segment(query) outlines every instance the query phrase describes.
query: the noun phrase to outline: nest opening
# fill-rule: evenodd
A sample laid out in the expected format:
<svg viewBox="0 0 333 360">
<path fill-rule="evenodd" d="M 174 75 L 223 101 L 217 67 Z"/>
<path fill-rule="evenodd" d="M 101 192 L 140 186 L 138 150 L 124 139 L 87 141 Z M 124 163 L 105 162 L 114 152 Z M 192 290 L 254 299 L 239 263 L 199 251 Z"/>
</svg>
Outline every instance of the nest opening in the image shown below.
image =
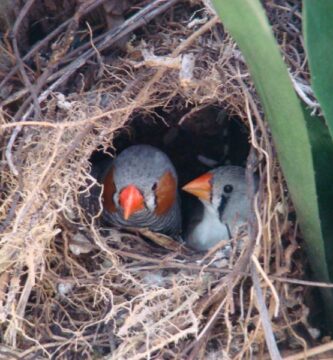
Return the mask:
<svg viewBox="0 0 333 360">
<path fill-rule="evenodd" d="M 115 156 L 129 146 L 139 144 L 148 144 L 159 148 L 169 156 L 177 171 L 180 187 L 190 180 L 219 165 L 232 165 L 245 166 L 250 147 L 249 136 L 249 130 L 245 123 L 237 116 L 231 116 L 218 105 L 211 104 L 199 110 L 191 109 L 186 109 L 182 111 L 173 110 L 171 113 L 165 114 L 162 109 L 155 109 L 150 117 L 145 114 L 137 114 L 121 129 L 115 135 L 112 147 L 105 150 L 101 147 L 92 153 L 89 160 L 93 167 L 106 162 L 111 156 Z"/>
</svg>

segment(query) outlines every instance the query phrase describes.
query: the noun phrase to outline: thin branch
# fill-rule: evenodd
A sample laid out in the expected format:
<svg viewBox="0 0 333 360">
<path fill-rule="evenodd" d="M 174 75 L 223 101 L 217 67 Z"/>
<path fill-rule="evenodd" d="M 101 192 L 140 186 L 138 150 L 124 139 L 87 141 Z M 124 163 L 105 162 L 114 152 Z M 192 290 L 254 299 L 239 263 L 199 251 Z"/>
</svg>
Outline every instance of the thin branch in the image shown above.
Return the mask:
<svg viewBox="0 0 333 360">
<path fill-rule="evenodd" d="M 264 331 L 264 335 L 266 340 L 266 342 L 271 358 L 275 360 L 283 360 L 278 349 L 274 335 L 270 320 L 269 315 L 267 308 L 265 304 L 264 298 L 261 287 L 260 288 L 259 278 L 257 273 L 255 264 L 253 262 L 251 265 L 251 273 L 253 284 L 254 290 L 256 295 L 257 301 L 258 310 L 260 314 L 260 317 Z"/>
<path fill-rule="evenodd" d="M 93 10 L 98 6 L 104 3 L 107 0 L 91 0 L 82 4 L 72 18 L 67 20 L 50 33 L 43 39 L 34 45 L 29 51 L 22 59 L 23 61 L 27 61 L 31 59 L 37 52 L 45 46 L 64 29 L 68 26 L 70 29 L 72 22 L 77 22 L 80 18 Z M 19 67 L 16 64 L 9 72 L 5 77 L 0 84 L 1 89 L 8 81 L 17 71 Z"/>
<path fill-rule="evenodd" d="M 24 64 L 20 55 L 18 47 L 17 38 L 21 24 L 26 15 L 27 15 L 35 0 L 28 0 L 20 12 L 17 18 L 13 27 L 13 38 L 12 42 L 15 56 L 18 67 L 23 78 L 23 80 L 27 89 L 30 93 L 34 103 L 35 108 L 35 112 L 36 118 L 40 117 L 41 112 L 37 97 L 37 93 L 29 79 L 26 72 Z"/>
</svg>

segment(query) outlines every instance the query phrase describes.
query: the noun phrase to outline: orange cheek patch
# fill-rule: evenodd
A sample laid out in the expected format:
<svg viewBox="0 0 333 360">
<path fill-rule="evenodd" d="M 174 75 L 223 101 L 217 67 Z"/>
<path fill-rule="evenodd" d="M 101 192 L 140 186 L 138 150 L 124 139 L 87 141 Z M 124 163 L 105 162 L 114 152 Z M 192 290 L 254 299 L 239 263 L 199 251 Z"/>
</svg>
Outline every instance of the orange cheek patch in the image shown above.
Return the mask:
<svg viewBox="0 0 333 360">
<path fill-rule="evenodd" d="M 171 172 L 166 172 L 161 178 L 158 184 L 155 192 L 157 203 L 156 209 L 155 211 L 157 215 L 162 215 L 166 213 L 172 206 L 176 202 L 177 186 L 176 180 Z"/>
<path fill-rule="evenodd" d="M 110 212 L 114 212 L 116 211 L 116 207 L 113 200 L 113 197 L 116 191 L 116 188 L 114 183 L 113 174 L 113 168 L 110 169 L 112 170 L 110 170 L 105 178 L 104 182 L 103 201 L 103 206 Z"/>
</svg>

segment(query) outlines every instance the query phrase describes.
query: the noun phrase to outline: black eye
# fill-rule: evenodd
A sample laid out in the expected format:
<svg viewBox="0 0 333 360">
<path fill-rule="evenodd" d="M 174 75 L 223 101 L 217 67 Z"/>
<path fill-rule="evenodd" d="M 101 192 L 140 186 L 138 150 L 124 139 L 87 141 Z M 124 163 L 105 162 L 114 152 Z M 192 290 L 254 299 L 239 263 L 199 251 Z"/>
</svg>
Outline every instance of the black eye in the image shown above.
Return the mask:
<svg viewBox="0 0 333 360">
<path fill-rule="evenodd" d="M 224 190 L 225 193 L 231 193 L 233 190 L 233 186 L 231 185 L 225 185 L 223 190 Z"/>
<path fill-rule="evenodd" d="M 157 183 L 154 183 L 153 187 L 152 185 L 152 189 L 154 192 L 157 188 Z"/>
</svg>

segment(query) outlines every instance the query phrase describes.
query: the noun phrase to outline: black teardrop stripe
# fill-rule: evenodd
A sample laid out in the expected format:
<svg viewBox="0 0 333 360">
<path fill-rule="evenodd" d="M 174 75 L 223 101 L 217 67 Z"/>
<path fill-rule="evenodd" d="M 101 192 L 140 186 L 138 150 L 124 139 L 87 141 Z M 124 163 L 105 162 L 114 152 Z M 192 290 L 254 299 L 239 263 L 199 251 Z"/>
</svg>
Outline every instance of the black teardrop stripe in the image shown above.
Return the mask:
<svg viewBox="0 0 333 360">
<path fill-rule="evenodd" d="M 227 223 L 225 224 L 228 232 L 228 238 L 231 239 L 232 237 L 232 236 L 229 225 Z"/>
<path fill-rule="evenodd" d="M 228 201 L 228 199 L 224 194 L 223 196 L 222 194 L 221 199 L 218 209 L 219 217 L 221 219 L 226 206 Z"/>
</svg>

